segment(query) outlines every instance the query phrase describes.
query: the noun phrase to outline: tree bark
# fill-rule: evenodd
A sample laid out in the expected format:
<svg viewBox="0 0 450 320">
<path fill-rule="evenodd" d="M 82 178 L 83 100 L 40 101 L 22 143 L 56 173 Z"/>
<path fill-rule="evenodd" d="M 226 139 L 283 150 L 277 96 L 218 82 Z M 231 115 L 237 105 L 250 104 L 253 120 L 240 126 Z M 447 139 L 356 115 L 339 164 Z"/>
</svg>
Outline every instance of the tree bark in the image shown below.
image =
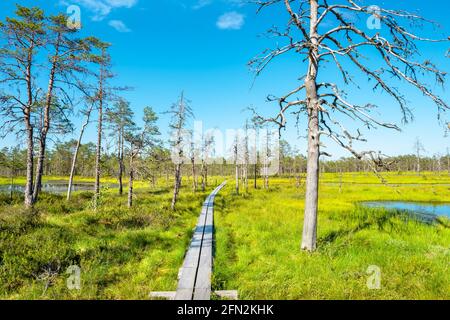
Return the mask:
<svg viewBox="0 0 450 320">
<path fill-rule="evenodd" d="M 254 189 L 257 189 L 257 165 L 255 162 L 254 167 Z"/>
<path fill-rule="evenodd" d="M 44 163 L 45 159 L 46 139 L 46 134 L 41 134 L 41 138 L 39 140 L 39 151 L 37 161 L 35 182 L 33 186 L 33 193 L 32 198 L 33 204 L 37 202 L 39 193 L 40 193 L 42 185 L 42 179 Z"/>
<path fill-rule="evenodd" d="M 305 205 L 303 233 L 301 247 L 304 250 L 313 251 L 316 249 L 317 227 L 318 203 L 319 162 L 320 153 L 319 146 L 319 104 L 317 92 L 317 86 L 316 82 L 318 69 L 317 61 L 318 53 L 318 37 L 316 24 L 318 17 L 318 5 L 317 0 L 310 0 L 310 30 L 311 46 L 309 58 L 309 64 L 308 73 L 305 81 L 307 98 L 308 120 L 308 148 L 307 171 Z"/>
<path fill-rule="evenodd" d="M 173 196 L 171 205 L 171 209 L 174 211 L 177 200 L 179 192 L 181 176 L 181 164 L 176 164 L 175 171 L 175 179 Z"/>
<path fill-rule="evenodd" d="M 131 208 L 133 204 L 133 187 L 134 175 L 134 171 L 133 154 L 130 158 L 129 178 L 129 182 L 128 197 L 128 207 Z"/>
<path fill-rule="evenodd" d="M 103 113 L 103 90 L 104 70 L 104 66 L 101 66 L 100 70 L 99 85 L 99 95 L 98 99 L 99 103 L 98 110 L 98 120 L 97 139 L 96 158 L 95 171 L 94 204 L 95 209 L 97 208 L 99 195 L 100 195 L 100 179 L 101 171 L 100 173 L 101 157 L 101 149 L 102 135 Z M 102 55 L 105 56 L 105 49 L 103 49 Z"/>
<path fill-rule="evenodd" d="M 71 196 L 73 181 L 75 173 L 76 164 L 81 143 L 84 132 L 86 128 L 89 123 L 90 117 L 93 108 L 92 104 L 86 115 L 86 119 L 81 128 L 78 140 L 77 139 L 77 144 L 75 149 L 72 161 L 69 180 L 66 200 L 69 201 Z"/>
<path fill-rule="evenodd" d="M 237 195 L 239 195 L 239 167 L 237 163 L 236 162 L 235 169 L 235 190 Z"/>
<path fill-rule="evenodd" d="M 206 171 L 205 171 L 206 169 L 204 161 L 202 160 L 201 170 L 202 180 L 201 186 L 202 190 L 202 192 L 204 192 L 206 188 Z"/>
<path fill-rule="evenodd" d="M 27 156 L 26 179 L 26 184 L 24 194 L 24 201 L 26 207 L 31 207 L 33 204 L 33 199 L 32 195 L 33 191 L 33 177 L 34 165 L 33 142 L 33 129 L 29 123 L 25 119 L 27 127 Z"/>
<path fill-rule="evenodd" d="M 57 42 L 55 46 L 55 55 L 53 56 L 47 92 L 44 113 L 44 121 L 43 126 L 41 130 L 38 160 L 36 170 L 36 177 L 34 185 L 33 196 L 33 203 L 35 203 L 41 190 L 43 170 L 45 158 L 46 144 L 47 136 L 50 129 L 50 113 L 53 97 L 53 93 L 57 64 L 59 57 L 59 44 L 61 40 L 61 36 L 59 33 Z"/>
<path fill-rule="evenodd" d="M 119 168 L 118 173 L 119 193 L 121 196 L 123 193 L 123 173 L 124 169 L 123 156 L 123 138 L 124 140 L 123 132 L 121 132 L 119 133 L 118 152 Z"/>
<path fill-rule="evenodd" d="M 193 156 L 191 159 L 192 169 L 193 185 L 193 192 L 196 192 L 197 190 L 197 183 L 196 176 L 195 163 L 195 159 Z"/>
<path fill-rule="evenodd" d="M 33 104 L 32 83 L 31 77 L 32 57 L 32 53 L 34 49 L 34 45 L 32 44 L 28 54 L 28 63 L 26 69 L 26 78 L 28 99 L 28 103 L 24 110 L 24 116 L 25 126 L 27 134 L 27 159 L 26 180 L 26 184 L 24 194 L 24 202 L 25 206 L 29 208 L 33 205 L 33 184 L 34 162 L 34 156 L 33 127 L 31 123 L 31 109 Z"/>
</svg>

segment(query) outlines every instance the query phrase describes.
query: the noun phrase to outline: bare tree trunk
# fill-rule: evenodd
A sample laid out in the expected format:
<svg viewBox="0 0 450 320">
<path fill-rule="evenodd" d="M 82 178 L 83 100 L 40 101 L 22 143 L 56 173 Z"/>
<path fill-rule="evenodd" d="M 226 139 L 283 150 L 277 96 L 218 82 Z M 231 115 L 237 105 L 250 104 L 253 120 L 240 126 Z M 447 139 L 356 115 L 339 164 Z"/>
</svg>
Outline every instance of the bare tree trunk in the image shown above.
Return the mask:
<svg viewBox="0 0 450 320">
<path fill-rule="evenodd" d="M 34 162 L 34 158 L 33 127 L 31 123 L 31 109 L 33 104 L 32 81 L 31 73 L 32 63 L 32 56 L 34 48 L 34 41 L 28 53 L 27 65 L 26 70 L 26 77 L 27 89 L 28 101 L 27 105 L 24 110 L 24 117 L 25 125 L 27 136 L 27 158 L 26 179 L 26 183 L 24 195 L 24 200 L 25 206 L 29 208 L 33 205 L 33 184 Z"/>
<path fill-rule="evenodd" d="M 44 163 L 45 158 L 46 140 L 46 136 L 42 135 L 41 136 L 39 140 L 39 151 L 37 161 L 35 182 L 33 188 L 33 193 L 32 200 L 34 204 L 38 200 L 38 196 L 41 190 L 42 184 L 42 179 Z"/>
<path fill-rule="evenodd" d="M 98 120 L 97 141 L 96 155 L 95 174 L 95 185 L 94 194 L 95 192 L 94 198 L 95 208 L 97 207 L 99 195 L 100 193 L 100 173 L 101 155 L 101 151 L 102 129 L 102 121 L 103 115 L 102 104 L 100 101 L 99 108 Z"/>
<path fill-rule="evenodd" d="M 131 208 L 133 204 L 133 188 L 134 174 L 134 170 L 133 155 L 131 155 L 130 160 L 129 176 L 129 180 L 128 199 L 128 207 Z"/>
<path fill-rule="evenodd" d="M 33 191 L 33 174 L 34 168 L 33 139 L 33 129 L 29 123 L 27 125 L 27 158 L 26 179 L 26 183 L 24 195 L 25 200 L 25 206 L 30 208 L 33 204 L 33 199 L 32 195 Z"/>
<path fill-rule="evenodd" d="M 244 166 L 244 174 L 243 172 L 244 178 L 244 184 L 245 192 L 248 192 L 248 166 L 246 163 Z"/>
<path fill-rule="evenodd" d="M 119 165 L 118 177 L 119 189 L 119 194 L 122 195 L 123 193 L 123 173 L 124 169 L 123 156 L 123 138 L 124 140 L 123 132 L 121 132 L 119 138 L 119 149 L 118 153 Z"/>
<path fill-rule="evenodd" d="M 52 61 L 52 67 L 50 72 L 50 76 L 48 84 L 47 94 L 46 98 L 44 114 L 44 121 L 43 126 L 41 130 L 40 141 L 40 145 L 37 165 L 36 170 L 36 176 L 33 193 L 33 203 L 35 203 L 41 190 L 43 170 L 45 158 L 46 145 L 46 141 L 47 137 L 50 127 L 50 110 L 52 105 L 53 91 L 54 86 L 57 63 L 59 54 L 59 47 L 60 35 L 56 46 L 56 51 Z"/>
<path fill-rule="evenodd" d="M 86 128 L 89 123 L 90 117 L 93 108 L 92 104 L 86 115 L 86 119 L 81 128 L 78 140 L 77 139 L 77 144 L 75 149 L 72 161 L 68 186 L 67 195 L 67 201 L 69 201 L 70 200 L 73 182 L 75 171 L 77 159 L 83 135 Z"/>
<path fill-rule="evenodd" d="M 318 49 L 316 24 L 318 17 L 318 5 L 317 0 L 310 0 L 310 30 L 311 46 L 309 60 L 309 67 L 307 77 L 305 81 L 308 105 L 308 148 L 307 171 L 304 222 L 301 248 L 305 250 L 312 251 L 316 250 L 317 226 L 318 200 L 319 164 L 320 151 L 319 148 L 319 122 L 318 115 L 319 103 L 317 93 L 317 86 L 316 81 L 318 68 L 317 63 Z"/>
<path fill-rule="evenodd" d="M 420 155 L 418 151 L 417 156 L 417 161 L 416 168 L 417 174 L 420 174 L 421 169 L 420 166 Z"/>
<path fill-rule="evenodd" d="M 257 189 L 257 165 L 255 162 L 254 167 L 254 189 Z"/>
<path fill-rule="evenodd" d="M 193 156 L 191 159 L 192 169 L 193 185 L 193 191 L 196 192 L 197 190 L 197 183 L 196 176 L 195 163 L 195 159 Z"/>
<path fill-rule="evenodd" d="M 236 162 L 235 169 L 235 179 L 236 184 L 235 186 L 236 194 L 239 195 L 239 167 L 237 163 Z"/>
<path fill-rule="evenodd" d="M 202 178 L 202 182 L 201 187 L 203 192 L 205 191 L 206 187 L 206 181 L 205 164 L 203 160 L 202 159 L 201 174 Z"/>
<path fill-rule="evenodd" d="M 98 111 L 98 120 L 97 137 L 96 158 L 95 171 L 94 204 L 95 209 L 97 208 L 99 195 L 100 195 L 100 180 L 101 152 L 102 133 L 103 115 L 103 90 L 104 70 L 104 66 L 101 66 L 99 80 L 99 93 L 98 100 L 99 104 Z M 103 49 L 102 57 L 105 55 L 105 49 Z"/>
<path fill-rule="evenodd" d="M 171 205 L 171 209 L 174 211 L 177 200 L 179 192 L 181 177 L 181 164 L 176 164 L 175 172 L 175 176 L 174 189 L 172 201 Z"/>
</svg>

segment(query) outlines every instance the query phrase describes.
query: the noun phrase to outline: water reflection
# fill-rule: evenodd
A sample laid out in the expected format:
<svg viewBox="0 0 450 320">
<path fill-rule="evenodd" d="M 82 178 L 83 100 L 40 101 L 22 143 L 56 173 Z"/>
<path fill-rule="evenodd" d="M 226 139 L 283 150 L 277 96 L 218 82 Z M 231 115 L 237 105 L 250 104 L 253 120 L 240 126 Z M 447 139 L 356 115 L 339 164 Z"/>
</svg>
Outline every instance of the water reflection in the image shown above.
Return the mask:
<svg viewBox="0 0 450 320">
<path fill-rule="evenodd" d="M 42 191 L 50 193 L 63 193 L 67 192 L 68 184 L 67 182 L 49 182 L 42 184 Z M 76 192 L 77 191 L 94 191 L 94 183 L 86 182 L 77 182 L 72 185 L 72 191 Z M 0 185 L 0 192 L 4 193 L 13 191 L 14 192 L 20 192 L 18 193 L 24 192 L 25 186 L 23 185 Z M 102 184 L 102 186 L 108 186 L 110 189 L 118 186 L 114 184 Z"/>
<path fill-rule="evenodd" d="M 420 214 L 439 216 L 445 216 L 450 218 L 450 203 L 441 203 L 443 204 L 435 203 L 410 202 L 398 201 L 375 201 L 371 202 L 365 202 L 362 204 L 368 207 L 383 208 L 393 210 L 398 210 L 407 211 Z"/>
</svg>

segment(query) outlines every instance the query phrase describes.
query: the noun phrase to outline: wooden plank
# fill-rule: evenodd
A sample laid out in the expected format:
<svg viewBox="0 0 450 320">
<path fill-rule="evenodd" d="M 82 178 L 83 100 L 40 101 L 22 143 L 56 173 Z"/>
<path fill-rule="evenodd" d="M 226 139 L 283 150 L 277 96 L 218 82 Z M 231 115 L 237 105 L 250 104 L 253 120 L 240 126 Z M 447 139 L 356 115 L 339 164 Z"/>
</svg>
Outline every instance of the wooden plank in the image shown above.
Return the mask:
<svg viewBox="0 0 450 320">
<path fill-rule="evenodd" d="M 225 182 L 219 186 L 208 196 L 203 204 L 201 212 L 192 238 L 181 269 L 180 270 L 179 280 L 177 289 L 174 300 L 209 300 L 211 295 L 212 251 L 213 253 L 213 231 L 214 227 L 213 222 L 213 209 L 215 196 L 225 184 Z"/>
<path fill-rule="evenodd" d="M 211 296 L 211 278 L 213 262 L 213 241 L 214 223 L 213 225 L 214 204 L 215 196 L 225 184 L 222 184 L 214 190 L 210 197 L 203 238 L 200 258 L 195 285 L 194 292 L 193 300 L 210 300 Z"/>
</svg>

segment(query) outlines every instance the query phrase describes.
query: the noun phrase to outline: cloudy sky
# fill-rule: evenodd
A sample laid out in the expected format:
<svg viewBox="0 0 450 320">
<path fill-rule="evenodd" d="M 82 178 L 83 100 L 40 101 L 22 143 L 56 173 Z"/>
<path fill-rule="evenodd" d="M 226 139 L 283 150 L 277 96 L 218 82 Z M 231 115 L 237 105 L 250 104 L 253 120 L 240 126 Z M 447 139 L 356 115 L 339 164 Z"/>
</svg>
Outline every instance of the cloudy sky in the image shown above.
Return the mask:
<svg viewBox="0 0 450 320">
<path fill-rule="evenodd" d="M 222 130 L 240 127 L 249 115 L 242 111 L 251 106 L 255 107 L 270 116 L 278 107 L 265 101 L 268 94 L 281 95 L 288 92 L 297 86 L 305 66 L 300 56 L 290 55 L 275 61 L 262 75 L 256 78 L 247 65 L 248 61 L 268 47 L 276 45 L 276 40 L 265 36 L 264 32 L 273 25 L 284 26 L 287 20 L 286 12 L 280 7 L 256 14 L 256 7 L 240 0 L 24 0 L 18 2 L 23 5 L 38 5 L 50 13 L 70 11 L 80 8 L 83 35 L 93 35 L 112 43 L 111 53 L 116 75 L 115 84 L 131 86 L 134 90 L 123 94 L 131 103 L 138 117 L 142 114 L 143 107 L 149 105 L 159 112 L 165 111 L 183 89 L 191 101 L 197 120 L 203 121 L 206 128 L 218 128 Z M 415 121 L 402 127 L 402 134 L 384 129 L 364 132 L 368 141 L 365 145 L 357 145 L 362 149 L 380 150 L 388 154 L 410 153 L 415 139 L 419 135 L 429 154 L 445 152 L 445 148 L 450 146 L 450 138 L 444 136 L 444 129 L 438 124 L 436 109 L 430 102 L 415 91 L 398 84 L 408 97 L 415 112 Z M 364 77 L 356 75 L 355 79 L 361 88 L 348 88 L 349 98 L 358 103 L 374 102 L 380 105 L 379 116 L 389 121 L 400 121 L 400 113 L 391 100 L 378 92 L 374 93 Z M 387 3 L 401 8 L 415 11 L 442 23 L 442 29 L 437 30 L 437 35 L 450 34 L 450 24 L 446 15 L 450 10 L 450 2 L 434 0 L 440 9 L 427 8 L 426 2 L 418 0 L 402 0 L 395 3 L 388 1 L 371 1 L 375 4 Z M 302 151 L 306 150 L 304 138 L 305 118 L 301 118 L 299 133 L 295 128 L 295 120 L 291 119 L 283 136 Z M 433 59 L 444 69 L 450 72 L 450 59 L 443 58 L 449 43 L 423 47 L 424 57 Z M 13 14 L 15 1 L 1 1 L 0 6 L 0 19 Z M 330 82 L 339 82 L 336 70 L 326 69 L 320 74 Z M 348 154 L 327 141 L 327 151 L 337 157 Z M 162 115 L 160 122 L 163 132 L 167 133 L 167 119 Z M 449 102 L 450 94 L 436 87 L 436 92 L 441 94 Z M 90 129 L 87 139 L 94 140 L 94 128 Z M 13 138 L 8 138 L 0 144 L 8 144 Z M 82 123 L 80 118 L 73 118 L 76 124 Z M 348 128 L 356 128 L 350 122 Z"/>
</svg>

